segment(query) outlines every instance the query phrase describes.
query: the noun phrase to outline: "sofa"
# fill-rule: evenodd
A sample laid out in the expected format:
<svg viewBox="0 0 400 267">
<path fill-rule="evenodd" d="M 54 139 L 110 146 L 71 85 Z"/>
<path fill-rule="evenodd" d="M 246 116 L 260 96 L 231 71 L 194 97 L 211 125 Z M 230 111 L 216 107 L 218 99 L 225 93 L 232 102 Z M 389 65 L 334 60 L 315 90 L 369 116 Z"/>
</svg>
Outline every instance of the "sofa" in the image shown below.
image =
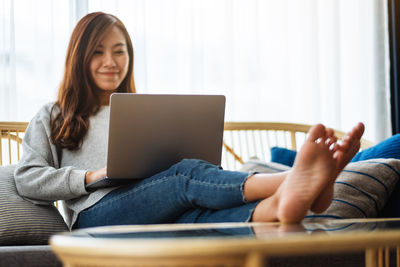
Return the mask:
<svg viewBox="0 0 400 267">
<path fill-rule="evenodd" d="M 35 205 L 18 195 L 13 176 L 15 165 L 0 166 L 0 266 L 62 266 L 61 262 L 52 251 L 48 243 L 49 237 L 54 234 L 68 230 L 63 218 L 56 207 L 52 205 L 43 206 Z M 324 214 L 335 218 L 358 217 L 400 217 L 400 186 L 397 182 L 399 178 L 400 168 L 400 161 L 391 158 L 400 158 L 400 136 L 394 136 L 387 141 L 365 150 L 356 156 L 357 160 L 348 165 L 347 170 L 338 177 L 339 184 L 335 190 L 335 199 L 345 198 L 349 201 L 348 197 L 358 205 L 346 206 L 336 204 L 331 206 Z M 345 267 L 364 266 L 364 253 L 350 253 L 344 254 L 279 257 L 269 259 L 268 266 L 338 266 Z M 241 171 L 254 171 L 271 172 L 282 171 L 290 167 L 290 161 L 282 161 L 295 155 L 295 151 L 277 147 L 271 150 L 272 156 L 270 161 L 254 158 L 246 160 L 241 166 Z M 370 198 L 366 198 L 361 194 L 349 194 L 346 188 L 338 188 L 344 184 L 348 184 L 368 193 Z M 376 177 L 379 181 L 379 186 L 365 181 L 363 177 Z M 320 216 L 309 213 L 309 217 Z"/>
<path fill-rule="evenodd" d="M 0 220 L 0 266 L 62 266 L 62 264 L 52 251 L 48 244 L 48 240 L 51 235 L 59 232 L 68 231 L 67 227 L 62 217 L 55 206 L 41 206 L 35 205 L 19 196 L 16 190 L 13 174 L 15 165 L 0 166 L 0 209 L 1 213 Z M 316 255 L 308 256 L 277 257 L 269 259 L 268 266 L 339 266 L 344 267 L 349 266 L 364 266 L 364 253 L 350 253 L 348 254 Z M 379 214 L 379 216 L 391 217 L 399 191 L 399 185 L 395 189 L 396 193 L 391 198 Z M 262 167 L 264 168 L 273 166 L 276 171 L 277 164 L 267 164 Z M 359 163 L 355 167 L 359 167 Z M 395 168 L 400 168 L 400 165 Z"/>
</svg>

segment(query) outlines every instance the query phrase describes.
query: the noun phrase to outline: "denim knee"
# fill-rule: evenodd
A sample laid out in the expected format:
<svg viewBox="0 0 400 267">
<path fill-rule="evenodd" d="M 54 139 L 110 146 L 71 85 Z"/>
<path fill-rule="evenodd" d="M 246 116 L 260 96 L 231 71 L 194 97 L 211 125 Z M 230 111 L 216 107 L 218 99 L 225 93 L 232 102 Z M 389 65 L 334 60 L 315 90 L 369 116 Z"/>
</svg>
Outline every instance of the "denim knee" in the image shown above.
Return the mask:
<svg viewBox="0 0 400 267">
<path fill-rule="evenodd" d="M 220 166 L 215 165 L 203 160 L 195 159 L 184 159 L 179 162 L 173 165 L 169 170 L 172 175 L 182 174 L 185 175 L 191 175 L 196 171 L 202 171 L 208 169 L 216 169 L 220 170 L 223 168 Z"/>
</svg>

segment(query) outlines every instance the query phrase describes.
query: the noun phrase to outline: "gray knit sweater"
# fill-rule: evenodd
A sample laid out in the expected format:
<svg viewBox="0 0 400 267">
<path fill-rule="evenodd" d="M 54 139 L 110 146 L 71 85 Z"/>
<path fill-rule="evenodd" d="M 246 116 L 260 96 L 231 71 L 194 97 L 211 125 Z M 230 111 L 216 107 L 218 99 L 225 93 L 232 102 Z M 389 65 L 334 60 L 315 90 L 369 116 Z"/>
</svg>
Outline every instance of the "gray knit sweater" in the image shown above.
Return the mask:
<svg viewBox="0 0 400 267">
<path fill-rule="evenodd" d="M 56 148 L 50 141 L 50 114 L 53 103 L 49 103 L 43 107 L 31 121 L 26 131 L 23 142 L 23 154 L 15 171 L 15 179 L 17 188 L 20 195 L 36 204 L 51 204 L 55 201 L 62 200 L 64 205 L 65 217 L 67 225 L 71 229 L 81 211 L 93 205 L 115 188 L 110 188 L 98 190 L 92 193 L 86 192 L 84 183 L 85 173 L 89 170 L 97 170 L 106 166 L 109 106 L 102 106 L 98 113 L 90 118 L 89 130 L 83 141 L 82 148 L 74 152 L 63 148 L 59 159 Z"/>
</svg>

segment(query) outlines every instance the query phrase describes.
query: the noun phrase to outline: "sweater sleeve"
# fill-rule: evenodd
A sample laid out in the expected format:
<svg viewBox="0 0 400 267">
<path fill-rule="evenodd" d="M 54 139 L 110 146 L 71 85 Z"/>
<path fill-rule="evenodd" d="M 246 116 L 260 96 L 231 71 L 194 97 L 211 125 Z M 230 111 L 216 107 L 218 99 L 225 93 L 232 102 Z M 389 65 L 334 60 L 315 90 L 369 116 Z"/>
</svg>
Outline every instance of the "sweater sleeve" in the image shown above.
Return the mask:
<svg viewBox="0 0 400 267">
<path fill-rule="evenodd" d="M 20 195 L 38 204 L 45 204 L 60 200 L 67 200 L 79 197 L 88 193 L 85 189 L 84 181 L 86 170 L 79 170 L 71 166 L 59 168 L 59 161 L 56 147 L 50 141 L 50 112 L 51 108 L 48 106 L 42 109 L 33 119 L 29 124 L 24 137 L 23 144 L 23 154 L 21 159 L 17 165 L 14 175 L 17 189 Z"/>
</svg>

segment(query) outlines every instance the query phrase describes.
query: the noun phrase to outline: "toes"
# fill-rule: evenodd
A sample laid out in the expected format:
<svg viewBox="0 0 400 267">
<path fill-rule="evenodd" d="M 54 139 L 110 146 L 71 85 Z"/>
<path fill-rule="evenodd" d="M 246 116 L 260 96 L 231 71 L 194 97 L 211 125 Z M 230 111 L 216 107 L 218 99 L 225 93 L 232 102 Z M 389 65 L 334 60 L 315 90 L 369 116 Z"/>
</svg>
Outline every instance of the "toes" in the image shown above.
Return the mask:
<svg viewBox="0 0 400 267">
<path fill-rule="evenodd" d="M 341 148 L 341 146 L 335 142 L 330 148 L 333 153 L 335 153 L 335 152 L 340 150 Z"/>
<path fill-rule="evenodd" d="M 337 140 L 338 139 L 334 136 L 330 136 L 332 137 L 328 137 L 325 142 L 326 145 L 332 150 L 334 150 L 335 146 L 334 144 L 336 144 Z"/>
<path fill-rule="evenodd" d="M 355 126 L 353 128 L 347 135 L 350 139 L 361 139 L 362 136 L 364 132 L 365 128 L 364 124 L 360 122 Z"/>
<path fill-rule="evenodd" d="M 356 127 L 356 135 L 359 140 L 362 136 L 365 130 L 365 127 L 363 123 L 359 122 L 356 126 L 355 129 Z"/>
<path fill-rule="evenodd" d="M 326 131 L 326 136 L 324 137 L 329 138 L 334 136 L 334 130 L 331 128 L 327 128 Z"/>
<path fill-rule="evenodd" d="M 361 138 L 364 132 L 365 127 L 364 126 L 362 123 L 358 123 L 343 139 L 341 142 L 341 149 L 345 152 L 349 150 L 354 148 L 356 149 L 359 145 L 359 141 Z"/>
<path fill-rule="evenodd" d="M 326 134 L 326 130 L 324 125 L 320 124 L 315 124 L 317 125 L 312 126 L 309 131 L 307 140 L 314 142 L 318 141 L 317 140 L 325 138 Z"/>
</svg>

